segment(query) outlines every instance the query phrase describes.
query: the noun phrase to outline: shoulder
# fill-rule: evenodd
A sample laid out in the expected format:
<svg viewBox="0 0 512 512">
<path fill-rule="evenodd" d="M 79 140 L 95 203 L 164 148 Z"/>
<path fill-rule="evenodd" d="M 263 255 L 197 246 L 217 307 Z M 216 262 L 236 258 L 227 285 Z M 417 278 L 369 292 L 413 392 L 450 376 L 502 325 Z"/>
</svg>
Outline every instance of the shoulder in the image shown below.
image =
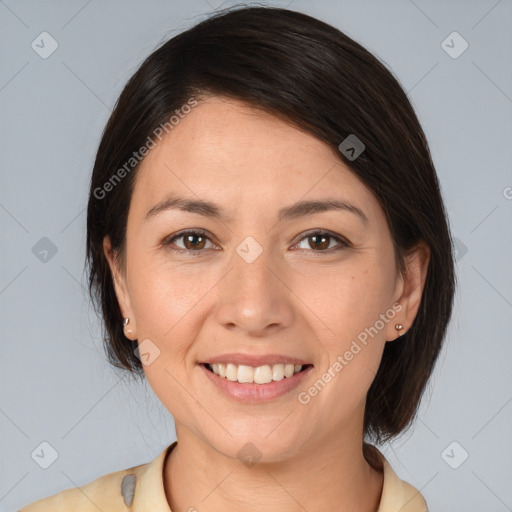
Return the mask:
<svg viewBox="0 0 512 512">
<path fill-rule="evenodd" d="M 427 503 L 419 490 L 407 482 L 402 480 L 395 472 L 383 454 L 374 446 L 375 452 L 381 459 L 381 465 L 384 475 L 383 486 L 380 505 L 378 511 L 379 512 L 428 512 Z"/>
<path fill-rule="evenodd" d="M 407 482 L 400 480 L 402 505 L 401 512 L 428 512 L 427 504 L 424 498 L 418 489 L 413 486 Z"/>
<path fill-rule="evenodd" d="M 127 469 L 106 474 L 80 487 L 70 488 L 32 503 L 22 508 L 18 512 L 61 512 L 72 510 L 76 512 L 85 512 L 103 510 L 111 512 L 124 511 L 131 505 L 138 475 L 142 474 L 149 463 Z"/>
<path fill-rule="evenodd" d="M 80 487 L 70 488 L 48 497 L 32 503 L 21 509 L 17 512 L 67 512 L 71 510 L 75 512 L 97 512 L 101 510 L 107 512 L 121 512 L 129 509 L 140 512 L 146 510 L 167 510 L 167 501 L 163 481 L 163 469 L 166 457 L 176 445 L 176 441 L 164 448 L 156 458 L 146 463 L 123 470 L 109 473 L 94 480 Z"/>
</svg>

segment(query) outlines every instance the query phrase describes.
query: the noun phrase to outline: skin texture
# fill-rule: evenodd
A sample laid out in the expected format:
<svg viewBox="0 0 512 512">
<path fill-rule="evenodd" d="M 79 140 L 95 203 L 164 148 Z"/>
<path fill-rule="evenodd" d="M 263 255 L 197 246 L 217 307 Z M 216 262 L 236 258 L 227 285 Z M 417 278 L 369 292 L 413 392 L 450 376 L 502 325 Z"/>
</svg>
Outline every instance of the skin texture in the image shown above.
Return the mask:
<svg viewBox="0 0 512 512">
<path fill-rule="evenodd" d="M 405 278 L 396 271 L 392 242 L 385 215 L 375 197 L 324 142 L 276 118 L 230 98 L 210 97 L 203 100 L 147 155 L 138 171 L 128 217 L 126 251 L 121 262 L 116 259 L 107 237 L 103 243 L 115 280 L 116 291 L 123 316 L 130 318 L 130 339 L 149 340 L 159 348 L 161 355 L 143 369 L 153 390 L 175 419 L 178 444 L 166 461 L 163 481 L 172 512 L 190 509 L 217 511 L 287 511 L 310 510 L 377 511 L 382 489 L 382 473 L 372 468 L 362 456 L 364 400 L 379 366 L 385 343 L 398 337 L 394 324 L 401 323 L 406 333 L 418 311 L 430 253 L 423 244 L 410 253 Z M 225 353 L 282 354 L 303 359 L 315 366 L 299 388 L 270 401 L 256 404 L 241 404 L 220 392 L 205 376 L 198 363 Z M 398 301 L 402 308 L 306 406 L 297 400 L 298 393 L 308 389 L 349 347 L 358 334 L 371 326 Z M 299 200 L 338 199 L 347 201 L 364 211 L 369 223 L 346 211 L 319 212 L 279 222 L 276 211 Z M 146 212 L 171 194 L 215 202 L 228 216 L 221 220 L 178 210 L 166 210 L 144 221 Z M 262 247 L 262 253 L 250 264 L 238 255 L 236 247 L 249 235 Z M 182 229 L 205 229 L 207 238 L 188 243 L 186 237 L 175 239 L 172 246 L 189 253 L 175 254 L 165 242 Z M 249 441 L 261 451 L 261 459 L 252 468 L 242 464 L 236 453 Z M 350 241 L 349 248 L 329 237 L 325 244 L 303 233 L 314 229 L 327 230 Z"/>
</svg>

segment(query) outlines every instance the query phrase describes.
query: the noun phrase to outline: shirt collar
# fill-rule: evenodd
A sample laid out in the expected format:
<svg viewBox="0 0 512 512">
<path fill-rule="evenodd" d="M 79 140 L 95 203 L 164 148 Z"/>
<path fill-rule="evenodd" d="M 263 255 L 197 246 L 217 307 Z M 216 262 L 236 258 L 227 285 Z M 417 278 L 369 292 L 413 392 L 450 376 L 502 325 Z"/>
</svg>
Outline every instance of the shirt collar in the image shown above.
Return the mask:
<svg viewBox="0 0 512 512">
<path fill-rule="evenodd" d="M 172 512 L 168 504 L 164 487 L 163 474 L 166 458 L 176 445 L 177 440 L 164 449 L 153 461 L 137 467 L 137 482 L 132 508 L 133 512 L 143 512 L 149 510 L 153 512 Z M 383 455 L 377 448 L 373 446 L 381 458 L 383 469 L 383 486 L 380 504 L 377 512 L 428 512 L 427 506 L 420 492 L 411 485 L 401 480 Z"/>
</svg>

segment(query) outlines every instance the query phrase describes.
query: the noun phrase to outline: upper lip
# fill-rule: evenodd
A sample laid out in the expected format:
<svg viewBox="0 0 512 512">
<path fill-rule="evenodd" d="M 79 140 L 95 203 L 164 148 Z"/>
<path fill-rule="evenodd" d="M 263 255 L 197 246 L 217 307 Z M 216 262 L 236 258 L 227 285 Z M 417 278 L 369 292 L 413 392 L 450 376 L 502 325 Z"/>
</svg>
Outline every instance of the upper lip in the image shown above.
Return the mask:
<svg viewBox="0 0 512 512">
<path fill-rule="evenodd" d="M 293 356 L 288 356 L 280 354 L 253 355 L 237 353 L 231 353 L 229 354 L 224 354 L 208 358 L 201 362 L 204 364 L 214 364 L 218 363 L 225 364 L 230 363 L 238 365 L 244 365 L 256 367 L 265 365 L 284 364 L 299 364 L 304 365 L 309 364 L 307 361 Z"/>
</svg>

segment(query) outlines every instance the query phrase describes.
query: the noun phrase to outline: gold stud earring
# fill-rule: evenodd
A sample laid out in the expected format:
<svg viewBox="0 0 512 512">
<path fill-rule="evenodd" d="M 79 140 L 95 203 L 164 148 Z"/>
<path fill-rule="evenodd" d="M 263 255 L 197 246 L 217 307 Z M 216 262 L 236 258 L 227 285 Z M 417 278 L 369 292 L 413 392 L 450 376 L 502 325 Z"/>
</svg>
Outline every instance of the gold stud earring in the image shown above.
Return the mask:
<svg viewBox="0 0 512 512">
<path fill-rule="evenodd" d="M 126 328 L 129 322 L 129 318 L 125 318 L 123 324 L 123 328 L 127 333 L 131 333 L 133 332 L 132 329 L 128 329 Z"/>
</svg>

